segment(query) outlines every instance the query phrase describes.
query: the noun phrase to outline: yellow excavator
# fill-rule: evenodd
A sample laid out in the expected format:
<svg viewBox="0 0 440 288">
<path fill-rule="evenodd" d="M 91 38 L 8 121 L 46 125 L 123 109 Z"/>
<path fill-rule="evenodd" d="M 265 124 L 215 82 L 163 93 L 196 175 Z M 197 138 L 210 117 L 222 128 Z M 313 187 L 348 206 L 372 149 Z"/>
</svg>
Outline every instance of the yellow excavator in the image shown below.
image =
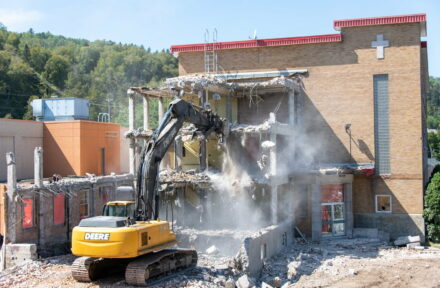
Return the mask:
<svg viewBox="0 0 440 288">
<path fill-rule="evenodd" d="M 170 229 L 169 223 L 159 219 L 159 207 L 158 174 L 160 162 L 185 121 L 194 124 L 198 130 L 205 135 L 215 132 L 222 138 L 224 125 L 222 119 L 208 110 L 204 110 L 181 99 L 177 99 L 170 103 L 169 108 L 160 124 L 142 150 L 137 175 L 135 201 L 115 201 L 109 202 L 104 206 L 103 215 L 84 219 L 72 230 L 72 253 L 77 256 L 83 256 L 76 259 L 72 265 L 72 275 L 74 279 L 84 282 L 91 282 L 114 271 L 125 269 L 125 279 L 128 284 L 142 286 L 146 285 L 148 279 L 179 269 L 195 266 L 197 262 L 197 251 L 189 249 L 174 248 L 178 243 L 176 236 Z"/>
</svg>

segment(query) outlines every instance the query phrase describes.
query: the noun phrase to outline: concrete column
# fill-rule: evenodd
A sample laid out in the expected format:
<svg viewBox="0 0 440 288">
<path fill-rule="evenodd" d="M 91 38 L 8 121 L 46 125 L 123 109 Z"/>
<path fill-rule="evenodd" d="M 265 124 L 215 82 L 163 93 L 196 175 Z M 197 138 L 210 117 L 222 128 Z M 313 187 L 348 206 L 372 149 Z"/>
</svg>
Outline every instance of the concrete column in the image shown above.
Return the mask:
<svg viewBox="0 0 440 288">
<path fill-rule="evenodd" d="M 226 100 L 226 117 L 230 124 L 231 122 L 232 124 L 232 96 L 229 94 L 228 93 Z"/>
<path fill-rule="evenodd" d="M 175 189 L 177 189 L 177 206 L 180 208 L 176 210 L 177 217 L 175 217 L 176 221 L 177 224 L 183 226 L 185 225 L 185 205 L 186 207 L 185 198 L 185 187 L 180 187 Z"/>
<path fill-rule="evenodd" d="M 289 185 L 288 198 L 287 196 L 288 206 L 287 204 L 288 209 L 287 216 L 289 221 L 293 221 L 295 218 L 295 205 L 297 200 L 295 199 L 302 199 L 297 196 L 299 193 L 297 192 L 301 190 L 300 186 L 301 188 L 300 184 L 296 184 L 292 182 L 290 182 Z"/>
<path fill-rule="evenodd" d="M 149 118 L 149 97 L 144 95 L 143 98 L 143 128 L 145 131 L 150 129 Z"/>
<path fill-rule="evenodd" d="M 129 97 L 129 131 L 131 131 L 132 132 L 135 128 L 135 92 L 131 90 L 128 90 L 127 93 Z M 132 135 L 132 138 L 130 138 L 129 153 L 129 163 L 130 173 L 134 175 L 135 175 L 136 167 L 136 142 L 135 137 L 134 139 Z"/>
<path fill-rule="evenodd" d="M 177 136 L 174 143 L 175 147 L 175 169 L 177 171 L 181 171 L 182 169 L 183 148 L 183 144 L 181 136 Z"/>
<path fill-rule="evenodd" d="M 272 182 L 275 181 L 275 177 L 277 177 L 277 165 L 276 142 L 276 134 L 272 133 L 270 135 L 270 141 L 273 142 L 273 146 L 270 148 L 269 157 L 270 160 L 269 164 L 270 164 L 269 168 L 271 180 Z M 278 187 L 276 183 L 271 183 L 271 220 L 272 224 L 277 224 L 278 222 Z"/>
<path fill-rule="evenodd" d="M 15 156 L 13 152 L 10 152 L 6 153 L 7 173 L 7 184 L 8 192 L 7 190 L 8 196 L 11 200 L 12 198 L 13 192 L 14 192 L 17 186 L 16 169 L 16 163 Z"/>
<path fill-rule="evenodd" d="M 206 170 L 208 166 L 207 163 L 207 141 L 205 137 L 201 137 L 199 140 L 199 158 L 200 170 L 202 171 Z"/>
<path fill-rule="evenodd" d="M 345 185 L 344 183 L 344 188 L 345 216 L 345 224 L 346 236 L 350 238 L 354 237 L 353 236 L 353 214 L 352 193 L 352 183 L 346 183 Z"/>
<path fill-rule="evenodd" d="M 273 133 L 271 133 L 270 136 L 270 140 L 273 144 L 273 147 L 270 148 L 269 157 L 270 165 L 269 170 L 270 168 L 270 175 L 273 176 L 277 176 L 277 153 L 276 153 L 277 135 Z"/>
<path fill-rule="evenodd" d="M 311 184 L 311 193 L 312 225 L 312 241 L 317 242 L 319 242 L 321 238 L 322 229 L 321 206 L 321 195 L 319 182 L 317 180 L 317 183 L 313 184 Z"/>
<path fill-rule="evenodd" d="M 295 95 L 294 90 L 289 90 L 288 95 L 288 115 L 289 113 L 288 124 L 290 125 L 294 125 L 295 123 Z"/>
<path fill-rule="evenodd" d="M 35 147 L 34 152 L 34 185 L 37 187 L 41 188 L 43 185 L 43 151 L 42 147 Z"/>
<path fill-rule="evenodd" d="M 16 220 L 16 206 L 15 195 L 17 186 L 16 169 L 16 161 L 15 156 L 13 152 L 6 153 L 7 175 L 7 199 L 5 205 L 7 209 L 7 217 L 5 223 L 6 228 L 7 232 L 7 238 L 9 239 L 4 239 L 5 242 L 15 242 L 16 238 L 16 224 L 15 226 Z"/>
<path fill-rule="evenodd" d="M 135 128 L 135 92 L 131 90 L 128 90 L 127 94 L 128 94 L 129 99 L 128 106 L 129 104 L 128 110 L 129 108 L 129 130 L 134 130 Z"/>
<path fill-rule="evenodd" d="M 161 96 L 159 99 L 158 97 L 158 122 L 160 123 L 162 121 L 164 114 L 164 100 Z"/>
<path fill-rule="evenodd" d="M 276 185 L 272 185 L 271 190 L 271 202 L 270 206 L 271 208 L 271 223 L 274 225 L 278 223 L 278 186 Z"/>
<path fill-rule="evenodd" d="M 129 162 L 130 160 L 129 170 L 130 174 L 136 175 L 136 141 L 134 138 L 130 138 L 129 149 Z"/>
</svg>

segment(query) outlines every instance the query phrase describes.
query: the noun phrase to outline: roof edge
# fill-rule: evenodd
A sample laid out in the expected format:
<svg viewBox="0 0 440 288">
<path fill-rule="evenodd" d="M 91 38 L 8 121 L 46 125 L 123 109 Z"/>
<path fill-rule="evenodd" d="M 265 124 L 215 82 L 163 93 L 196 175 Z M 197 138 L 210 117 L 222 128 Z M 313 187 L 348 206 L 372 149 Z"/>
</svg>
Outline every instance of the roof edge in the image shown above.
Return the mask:
<svg viewBox="0 0 440 288">
<path fill-rule="evenodd" d="M 381 25 L 395 24 L 412 23 L 422 23 L 421 32 L 421 37 L 426 36 L 426 13 L 421 13 L 419 14 L 402 15 L 390 16 L 376 17 L 362 18 L 335 20 L 333 22 L 333 26 L 335 30 L 339 31 L 343 28 L 364 26 Z"/>
<path fill-rule="evenodd" d="M 338 42 L 342 42 L 342 35 L 339 33 L 335 34 L 329 34 L 309 36 L 295 37 L 280 38 L 262 39 L 239 41 L 224 42 L 210 43 L 192 44 L 182 45 L 174 45 L 170 47 L 171 53 L 204 51 L 232 49 L 248 48 L 282 46 L 292 45 L 311 44 L 321 43 Z"/>
</svg>

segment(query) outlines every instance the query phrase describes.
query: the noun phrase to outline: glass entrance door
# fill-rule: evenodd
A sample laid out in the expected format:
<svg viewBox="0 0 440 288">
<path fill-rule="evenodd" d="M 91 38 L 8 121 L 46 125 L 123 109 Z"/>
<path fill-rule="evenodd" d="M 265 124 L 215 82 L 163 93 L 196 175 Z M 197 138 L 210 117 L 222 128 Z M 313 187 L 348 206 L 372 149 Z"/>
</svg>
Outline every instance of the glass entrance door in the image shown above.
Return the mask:
<svg viewBox="0 0 440 288">
<path fill-rule="evenodd" d="M 338 236 L 345 235 L 345 227 L 344 206 L 344 202 L 335 202 L 333 203 L 325 203 L 321 204 L 322 212 L 322 236 Z"/>
<path fill-rule="evenodd" d="M 345 235 L 345 221 L 344 200 L 344 196 L 343 185 L 337 184 L 333 184 L 329 185 L 321 185 L 321 192 L 322 232 L 322 236 L 340 236 Z"/>
</svg>

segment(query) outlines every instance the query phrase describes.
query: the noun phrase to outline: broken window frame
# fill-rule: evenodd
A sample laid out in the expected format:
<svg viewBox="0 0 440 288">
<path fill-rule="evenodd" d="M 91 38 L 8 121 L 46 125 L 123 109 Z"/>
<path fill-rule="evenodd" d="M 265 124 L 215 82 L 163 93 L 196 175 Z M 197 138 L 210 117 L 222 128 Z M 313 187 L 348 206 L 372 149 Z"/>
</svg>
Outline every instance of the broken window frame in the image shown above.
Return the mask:
<svg viewBox="0 0 440 288">
<path fill-rule="evenodd" d="M 378 213 L 391 214 L 392 212 L 392 199 L 391 195 L 381 194 L 377 194 L 379 195 L 375 195 L 375 212 Z M 388 197 L 389 199 L 390 205 L 389 210 L 378 210 L 378 198 L 381 197 Z"/>
<path fill-rule="evenodd" d="M 35 211 L 34 206 L 35 208 L 35 203 L 34 198 L 30 197 L 26 197 L 28 198 L 23 198 L 22 201 L 23 201 L 21 207 L 22 218 L 21 225 L 22 229 L 31 229 L 35 227 Z M 26 215 L 25 208 L 27 204 L 25 203 L 28 201 L 30 201 L 31 205 L 31 225 L 29 226 L 25 226 L 25 223 L 24 223 Z"/>
<path fill-rule="evenodd" d="M 53 225 L 55 225 L 64 226 L 66 222 L 65 220 L 66 218 L 65 212 L 66 214 L 65 205 L 65 195 L 61 193 L 60 193 L 53 196 Z M 57 209 L 61 209 L 62 211 L 62 221 L 56 221 L 57 217 L 56 216 L 58 213 L 55 212 L 59 210 Z M 62 199 L 62 208 L 57 205 L 56 204 L 56 197 L 60 197 L 63 196 Z"/>
<path fill-rule="evenodd" d="M 82 219 L 90 217 L 90 203 L 89 198 L 90 190 L 80 190 L 78 193 L 79 211 L 79 215 L 81 220 Z M 87 214 L 81 214 L 81 207 L 83 206 L 87 206 L 86 210 L 84 211 L 87 211 Z M 82 198 L 83 198 L 81 194 L 84 193 L 85 196 L 83 200 Z"/>
</svg>

